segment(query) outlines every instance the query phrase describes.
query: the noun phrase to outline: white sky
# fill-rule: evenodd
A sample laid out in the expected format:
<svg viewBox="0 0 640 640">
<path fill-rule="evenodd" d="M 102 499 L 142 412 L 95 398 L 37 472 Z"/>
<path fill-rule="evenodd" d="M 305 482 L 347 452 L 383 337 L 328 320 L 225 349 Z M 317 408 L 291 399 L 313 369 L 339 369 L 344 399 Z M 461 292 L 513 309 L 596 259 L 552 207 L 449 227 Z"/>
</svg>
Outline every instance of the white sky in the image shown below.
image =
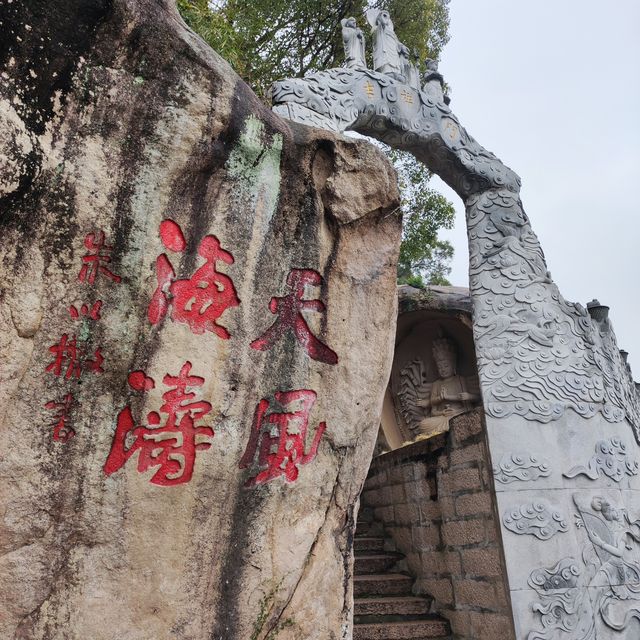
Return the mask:
<svg viewBox="0 0 640 640">
<path fill-rule="evenodd" d="M 640 184 L 640 0 L 526 0 L 451 0 L 451 39 L 443 51 L 439 68 L 452 89 L 452 108 L 470 134 L 521 176 L 523 205 L 541 242 L 551 272 L 565 299 L 585 303 L 595 297 L 608 306 L 620 347 L 629 351 L 635 379 L 640 380 L 640 208 L 636 190 Z M 462 203 L 457 196 L 436 177 L 432 183 L 457 205 L 456 229 L 441 234 L 454 244 L 456 254 L 450 280 L 457 285 L 468 285 L 467 241 Z"/>
</svg>

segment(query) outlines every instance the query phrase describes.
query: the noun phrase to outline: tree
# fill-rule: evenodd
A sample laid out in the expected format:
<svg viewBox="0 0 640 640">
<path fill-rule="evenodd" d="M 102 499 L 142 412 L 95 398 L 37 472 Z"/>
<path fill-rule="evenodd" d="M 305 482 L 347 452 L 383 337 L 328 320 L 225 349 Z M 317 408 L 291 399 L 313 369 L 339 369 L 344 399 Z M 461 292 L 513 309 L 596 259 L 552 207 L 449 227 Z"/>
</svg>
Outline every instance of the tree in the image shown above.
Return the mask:
<svg viewBox="0 0 640 640">
<path fill-rule="evenodd" d="M 450 284 L 446 277 L 451 270 L 450 263 L 453 256 L 453 248 L 451 244 L 438 238 L 438 231 L 443 228 L 452 229 L 455 213 L 454 205 L 442 195 L 428 186 L 432 175 L 408 152 L 390 150 L 389 154 L 398 173 L 403 219 L 403 228 L 398 267 L 398 282 L 421 287 L 424 283 L 446 285 Z"/>
<path fill-rule="evenodd" d="M 177 0 L 178 7 L 187 24 L 232 65 L 241 77 L 265 100 L 274 81 L 287 77 L 301 77 L 307 72 L 340 66 L 344 60 L 340 20 L 354 15 L 365 32 L 369 31 L 363 14 L 367 8 L 385 9 L 390 11 L 398 38 L 412 50 L 422 72 L 426 58 L 437 59 L 448 38 L 449 17 L 447 0 L 252 0 Z M 438 229 L 452 227 L 454 207 L 427 185 L 431 174 L 409 153 L 387 150 L 399 176 L 404 224 L 398 275 L 400 282 L 423 283 L 445 283 L 453 250 L 450 244 L 438 239 Z"/>
</svg>

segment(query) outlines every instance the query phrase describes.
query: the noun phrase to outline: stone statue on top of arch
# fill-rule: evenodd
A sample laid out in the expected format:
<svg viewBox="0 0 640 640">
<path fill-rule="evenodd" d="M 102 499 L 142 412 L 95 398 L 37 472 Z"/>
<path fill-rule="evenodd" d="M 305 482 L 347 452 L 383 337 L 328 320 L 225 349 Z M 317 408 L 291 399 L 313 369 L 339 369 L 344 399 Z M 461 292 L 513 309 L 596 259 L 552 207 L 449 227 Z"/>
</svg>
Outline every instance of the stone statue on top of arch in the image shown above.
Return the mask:
<svg viewBox="0 0 640 640">
<path fill-rule="evenodd" d="M 366 69 L 365 48 L 365 43 L 363 31 L 358 28 L 355 18 L 351 17 L 341 20 L 342 30 L 342 36 L 345 53 L 345 62 L 344 66 L 348 68 L 361 69 Z"/>
<path fill-rule="evenodd" d="M 394 26 L 388 11 L 369 10 L 366 13 L 367 20 L 372 27 L 373 41 L 373 66 L 375 71 L 389 75 L 404 83 L 403 65 L 401 57 L 401 44 L 394 30 Z"/>
</svg>

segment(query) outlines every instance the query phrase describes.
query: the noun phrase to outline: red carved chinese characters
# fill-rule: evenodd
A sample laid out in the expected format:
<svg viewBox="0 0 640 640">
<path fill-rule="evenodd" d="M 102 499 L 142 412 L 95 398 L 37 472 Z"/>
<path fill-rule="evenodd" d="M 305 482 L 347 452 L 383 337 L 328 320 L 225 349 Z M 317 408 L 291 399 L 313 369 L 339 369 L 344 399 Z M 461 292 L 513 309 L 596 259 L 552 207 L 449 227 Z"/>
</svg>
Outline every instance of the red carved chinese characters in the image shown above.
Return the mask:
<svg viewBox="0 0 640 640">
<path fill-rule="evenodd" d="M 306 285 L 320 286 L 322 282 L 322 277 L 318 272 L 308 269 L 292 269 L 287 278 L 287 283 L 291 292 L 284 297 L 272 297 L 269 306 L 271 313 L 278 315 L 277 319 L 264 334 L 252 342 L 250 346 L 254 349 L 264 351 L 272 348 L 289 330 L 293 331 L 297 339 L 311 358 L 318 361 L 333 365 L 338 363 L 338 355 L 312 333 L 301 311 L 314 311 L 324 313 L 325 305 L 318 299 L 304 299 Z"/>
<path fill-rule="evenodd" d="M 212 332 L 224 339 L 229 339 L 230 335 L 226 328 L 216 322 L 228 308 L 235 307 L 240 304 L 233 282 L 228 276 L 217 271 L 216 264 L 219 260 L 229 265 L 234 263 L 233 255 L 222 248 L 219 241 L 214 235 L 207 235 L 202 239 L 198 251 L 199 255 L 205 259 L 205 264 L 198 268 L 189 279 L 176 279 L 176 273 L 166 254 L 161 254 L 156 261 L 156 272 L 158 284 L 148 308 L 148 317 L 151 324 L 156 325 L 164 318 L 171 307 L 171 317 L 173 321 L 186 323 L 194 334 L 202 334 L 206 331 Z M 175 252 L 182 252 L 187 247 L 180 227 L 173 220 L 165 220 L 160 226 L 160 236 L 165 248 Z"/>
<path fill-rule="evenodd" d="M 77 305 L 72 303 L 67 309 L 72 320 L 82 322 L 77 334 L 63 334 L 58 343 L 50 346 L 49 350 L 55 358 L 46 366 L 46 372 L 68 380 L 74 379 L 78 381 L 84 371 L 91 371 L 97 374 L 104 373 L 102 366 L 104 359 L 100 346 L 93 351 L 93 358 L 89 357 L 88 343 L 91 335 L 89 321 L 97 321 L 101 319 L 102 300 L 97 300 L 91 305 L 84 303 Z M 106 237 L 104 231 L 87 233 L 84 239 L 84 245 L 88 251 L 82 258 L 82 265 L 78 274 L 78 281 L 91 285 L 95 284 L 96 277 L 100 274 L 116 283 L 121 282 L 121 277 L 113 273 L 108 267 L 111 262 L 111 254 L 113 247 L 106 244 Z M 53 426 L 53 440 L 65 443 L 75 436 L 75 430 L 69 425 L 71 408 L 75 401 L 71 393 L 66 393 L 62 402 L 50 401 L 44 405 L 46 409 L 57 412 Z"/>
<path fill-rule="evenodd" d="M 104 232 L 100 230 L 96 233 L 91 233 L 87 234 L 84 241 L 84 245 L 90 251 L 82 259 L 83 265 L 79 273 L 78 278 L 81 282 L 87 282 L 93 285 L 98 274 L 100 273 L 117 283 L 121 282 L 121 277 L 111 272 L 105 265 L 111 262 L 111 253 L 114 247 L 106 245 L 106 240 Z"/>
<path fill-rule="evenodd" d="M 77 345 L 77 340 L 75 335 L 70 337 L 66 334 L 63 335 L 58 343 L 49 347 L 49 351 L 54 354 L 55 358 L 46 368 L 46 371 L 52 373 L 56 376 L 64 375 L 65 379 L 69 379 L 74 376 L 79 379 L 83 370 L 93 371 L 95 373 L 103 373 L 104 371 L 101 366 L 104 360 L 100 348 L 96 349 L 94 355 L 95 360 L 87 359 L 83 349 Z"/>
<path fill-rule="evenodd" d="M 298 408 L 288 411 L 268 411 L 270 403 L 263 398 L 256 408 L 249 443 L 239 464 L 239 468 L 247 468 L 253 465 L 257 456 L 257 466 L 262 469 L 257 475 L 246 482 L 244 486 L 252 486 L 265 483 L 283 475 L 288 482 L 296 481 L 299 473 L 298 467 L 312 461 L 316 456 L 320 440 L 326 428 L 326 422 L 319 423 L 309 451 L 305 454 L 305 443 L 308 429 L 309 415 L 318 395 L 312 390 L 295 390 L 286 392 L 275 392 L 275 399 L 284 409 L 296 402 Z"/>
<path fill-rule="evenodd" d="M 64 443 L 71 439 L 75 434 L 74 429 L 68 425 L 70 411 L 74 403 L 74 399 L 71 393 L 67 393 L 62 402 L 50 401 L 44 405 L 46 409 L 57 412 L 54 421 L 51 425 L 54 427 L 53 432 L 53 439 Z"/>
<path fill-rule="evenodd" d="M 102 301 L 98 300 L 90 307 L 86 304 L 82 304 L 79 311 L 75 305 L 71 305 L 69 308 L 69 313 L 72 319 L 77 320 L 85 317 L 91 320 L 98 320 L 102 318 L 100 314 L 102 305 Z"/>
<path fill-rule="evenodd" d="M 129 406 L 118 414 L 116 430 L 110 452 L 103 468 L 106 475 L 110 475 L 122 468 L 128 459 L 137 451 L 138 455 L 137 468 L 138 472 L 145 472 L 153 467 L 159 467 L 149 481 L 160 486 L 172 486 L 189 482 L 192 478 L 197 450 L 209 449 L 212 443 L 205 441 L 215 435 L 211 426 L 196 426 L 196 422 L 209 413 L 212 408 L 210 403 L 203 401 L 192 401 L 197 395 L 188 388 L 200 387 L 205 383 L 202 377 L 190 375 L 192 364 L 186 361 L 177 376 L 164 375 L 163 384 L 171 388 L 163 394 L 164 404 L 160 407 L 160 413 L 152 411 L 147 416 L 148 426 L 136 426 Z M 146 391 L 156 386 L 153 380 L 140 370 L 129 374 L 129 383 L 135 390 Z M 163 425 L 160 414 L 166 414 Z"/>
</svg>

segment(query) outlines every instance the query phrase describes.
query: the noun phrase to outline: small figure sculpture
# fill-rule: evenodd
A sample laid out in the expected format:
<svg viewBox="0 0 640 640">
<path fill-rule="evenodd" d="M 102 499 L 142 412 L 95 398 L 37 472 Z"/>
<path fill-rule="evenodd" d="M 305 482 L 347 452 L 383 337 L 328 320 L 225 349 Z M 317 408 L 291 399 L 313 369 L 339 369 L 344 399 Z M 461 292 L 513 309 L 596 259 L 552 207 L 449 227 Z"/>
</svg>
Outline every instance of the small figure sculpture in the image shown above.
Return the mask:
<svg viewBox="0 0 640 640">
<path fill-rule="evenodd" d="M 390 15 L 387 11 L 379 11 L 371 10 L 367 12 L 367 20 L 372 27 L 373 37 L 373 59 L 374 71 L 387 74 L 401 81 L 405 81 L 402 72 L 402 65 L 400 57 L 400 43 L 395 33 L 392 21 Z"/>
<path fill-rule="evenodd" d="M 596 628 L 599 638 L 609 634 L 610 629 L 620 632 L 634 626 L 634 620 L 640 621 L 640 521 L 631 519 L 625 509 L 616 508 L 605 496 L 594 496 L 590 504 L 576 493 L 573 499 L 579 513 L 577 527 L 585 529 L 592 548 L 586 547 L 583 553 L 583 559 L 591 568 L 591 580 L 587 586 L 604 626 L 597 620 Z"/>
<path fill-rule="evenodd" d="M 477 390 L 472 389 L 473 382 L 456 373 L 456 350 L 452 341 L 446 338 L 434 339 L 432 350 L 438 373 L 440 378 L 432 383 L 426 399 L 418 400 L 417 405 L 423 408 L 430 409 L 430 416 L 423 419 L 419 424 L 418 429 L 421 435 L 429 437 L 447 431 L 449 427 L 449 420 L 453 417 L 472 410 L 472 403 L 479 400 L 480 396 Z"/>
<path fill-rule="evenodd" d="M 400 42 L 399 47 L 399 54 L 402 66 L 402 71 L 404 78 L 404 82 L 416 90 L 420 90 L 419 74 L 417 69 L 411 60 L 411 54 L 409 48 Z"/>
<path fill-rule="evenodd" d="M 345 67 L 350 68 L 361 69 L 366 68 L 365 53 L 365 43 L 363 31 L 357 27 L 355 18 L 351 17 L 346 19 L 341 19 L 342 29 L 342 36 L 345 53 Z"/>
<path fill-rule="evenodd" d="M 451 102 L 449 96 L 445 94 L 445 89 L 444 78 L 438 71 L 438 64 L 437 60 L 428 58 L 425 60 L 426 72 L 423 77 L 425 83 L 423 87 L 423 92 L 427 94 L 431 99 L 437 102 L 443 102 L 448 105 Z"/>
<path fill-rule="evenodd" d="M 425 63 L 426 69 L 427 71 L 425 75 L 427 76 L 430 74 L 438 74 L 438 61 L 434 59 L 426 58 Z"/>
</svg>

